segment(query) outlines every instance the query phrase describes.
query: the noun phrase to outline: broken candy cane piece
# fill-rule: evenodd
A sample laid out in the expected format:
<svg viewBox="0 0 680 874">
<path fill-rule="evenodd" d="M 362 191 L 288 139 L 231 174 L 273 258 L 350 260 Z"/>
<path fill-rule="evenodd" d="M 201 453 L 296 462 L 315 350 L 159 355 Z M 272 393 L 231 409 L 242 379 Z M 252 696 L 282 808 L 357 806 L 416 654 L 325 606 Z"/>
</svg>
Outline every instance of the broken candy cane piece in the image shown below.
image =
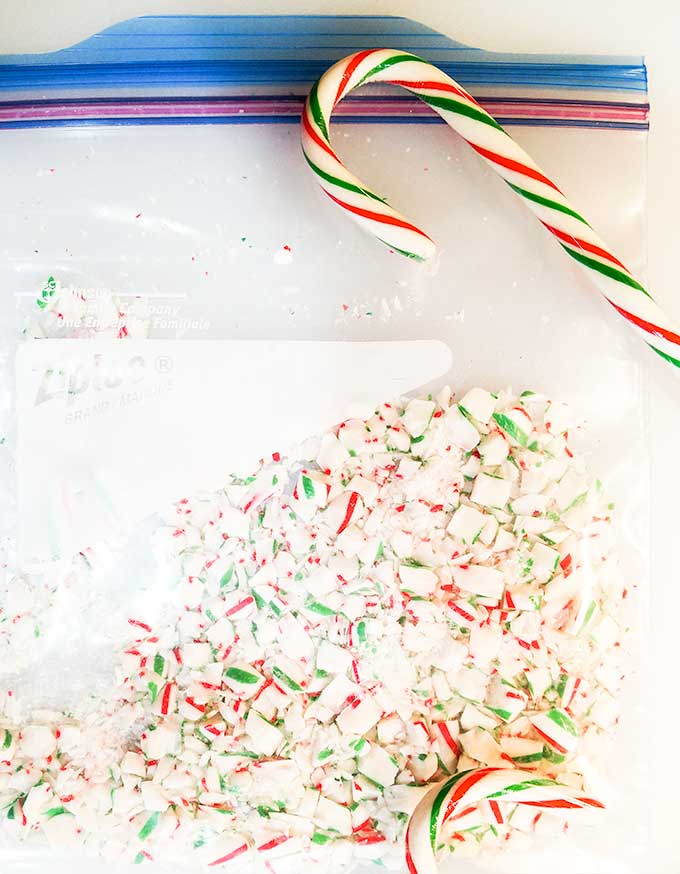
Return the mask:
<svg viewBox="0 0 680 874">
<path fill-rule="evenodd" d="M 534 728 L 541 737 L 554 749 L 559 753 L 564 754 L 573 753 L 577 749 L 580 737 L 578 729 L 574 722 L 564 710 L 557 708 L 553 708 L 545 712 L 533 715 L 529 717 Z"/>
<path fill-rule="evenodd" d="M 357 700 L 344 709 L 337 717 L 336 722 L 343 734 L 365 735 L 379 720 L 382 713 L 369 695 Z"/>
</svg>

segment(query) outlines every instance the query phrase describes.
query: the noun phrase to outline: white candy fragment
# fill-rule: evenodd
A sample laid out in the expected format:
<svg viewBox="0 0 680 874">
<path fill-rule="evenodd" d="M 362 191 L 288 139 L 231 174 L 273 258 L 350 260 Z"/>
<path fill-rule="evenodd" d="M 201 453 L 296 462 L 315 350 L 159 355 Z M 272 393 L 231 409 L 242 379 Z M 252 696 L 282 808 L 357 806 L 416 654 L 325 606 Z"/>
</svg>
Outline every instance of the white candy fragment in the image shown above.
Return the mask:
<svg viewBox="0 0 680 874">
<path fill-rule="evenodd" d="M 320 828 L 334 831 L 341 835 L 347 835 L 351 834 L 352 828 L 351 813 L 348 809 L 333 801 L 323 796 L 319 798 L 314 815 L 314 821 Z"/>
<path fill-rule="evenodd" d="M 496 400 L 491 393 L 480 388 L 473 388 L 464 395 L 459 402 L 458 406 L 468 414 L 481 423 L 487 424 L 495 409 Z"/>
<path fill-rule="evenodd" d="M 498 600 L 502 596 L 504 585 L 504 578 L 502 572 L 491 567 L 470 565 L 453 568 L 452 573 L 454 581 L 459 588 L 472 594 L 487 597 Z"/>
<path fill-rule="evenodd" d="M 430 596 L 435 590 L 437 583 L 437 576 L 430 569 L 423 567 L 418 567 L 402 564 L 399 570 L 399 574 L 403 590 L 411 594 L 423 597 Z"/>
<path fill-rule="evenodd" d="M 468 505 L 462 505 L 455 511 L 447 528 L 447 533 L 460 540 L 467 545 L 472 545 L 479 537 L 487 521 L 487 516 L 478 510 Z"/>
<path fill-rule="evenodd" d="M 342 467 L 349 457 L 349 452 L 340 442 L 334 434 L 325 434 L 322 439 L 320 448 L 317 457 L 317 463 L 322 470 L 326 470 L 333 473 Z"/>
<path fill-rule="evenodd" d="M 369 752 L 361 758 L 359 765 L 360 773 L 367 777 L 373 782 L 383 789 L 387 786 L 392 785 L 399 770 L 398 766 L 393 759 L 387 752 L 376 745 L 371 745 Z"/>
<path fill-rule="evenodd" d="M 412 437 L 419 437 L 424 433 L 430 421 L 435 410 L 435 403 L 431 401 L 418 399 L 412 399 L 407 405 L 404 413 L 401 418 L 404 426 Z"/>
<path fill-rule="evenodd" d="M 336 722 L 343 734 L 349 734 L 364 735 L 377 723 L 381 715 L 381 711 L 370 696 L 367 696 L 350 705 L 341 712 L 337 718 Z"/>
<path fill-rule="evenodd" d="M 456 406 L 452 406 L 443 418 L 450 438 L 453 443 L 465 451 L 471 451 L 477 446 L 480 440 L 480 433 L 476 428 L 464 415 Z"/>
<path fill-rule="evenodd" d="M 509 447 L 508 443 L 501 433 L 495 432 L 482 439 L 479 446 L 480 455 L 485 466 L 497 466 L 502 464 L 507 458 L 509 451 Z"/>
<path fill-rule="evenodd" d="M 510 496 L 511 483 L 507 480 L 491 474 L 481 473 L 476 479 L 470 497 L 473 502 L 486 507 L 504 509 Z"/>
<path fill-rule="evenodd" d="M 54 754 L 56 750 L 57 744 L 56 738 L 53 731 L 49 726 L 43 725 L 26 725 L 20 733 L 19 748 L 22 755 L 29 759 L 45 759 Z"/>
<path fill-rule="evenodd" d="M 276 751 L 283 738 L 281 731 L 270 723 L 254 709 L 250 709 L 245 724 L 247 734 L 246 741 L 247 748 L 257 753 L 264 755 L 273 755 Z"/>
</svg>

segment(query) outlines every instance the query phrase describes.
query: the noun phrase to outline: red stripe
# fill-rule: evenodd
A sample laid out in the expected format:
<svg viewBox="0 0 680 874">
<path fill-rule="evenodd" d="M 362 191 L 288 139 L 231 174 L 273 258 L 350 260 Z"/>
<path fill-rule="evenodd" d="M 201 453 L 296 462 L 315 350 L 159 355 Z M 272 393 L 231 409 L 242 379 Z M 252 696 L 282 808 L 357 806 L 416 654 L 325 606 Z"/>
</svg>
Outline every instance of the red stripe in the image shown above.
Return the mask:
<svg viewBox="0 0 680 874">
<path fill-rule="evenodd" d="M 568 702 L 567 701 L 566 707 L 570 706 L 574 699 L 581 682 L 581 678 L 577 678 L 574 684 L 573 690 Z"/>
<path fill-rule="evenodd" d="M 614 303 L 611 299 L 607 298 L 608 302 L 625 318 L 632 323 L 651 334 L 661 337 L 676 345 L 680 345 L 680 335 L 668 329 L 663 328 L 645 320 L 631 313 Z"/>
<path fill-rule="evenodd" d="M 468 142 L 475 151 L 483 157 L 495 164 L 499 165 L 540 182 L 548 186 L 559 193 L 562 193 L 551 180 L 538 171 L 512 159 L 503 156 L 490 150 L 484 148 L 468 140 Z"/>
<path fill-rule="evenodd" d="M 586 797 L 581 797 L 576 800 L 582 803 L 596 808 L 605 809 L 605 805 L 601 802 L 595 799 L 590 798 Z"/>
<path fill-rule="evenodd" d="M 128 622 L 131 626 L 138 627 L 148 632 L 151 632 L 151 627 L 147 624 L 139 620 L 129 618 Z"/>
<path fill-rule="evenodd" d="M 161 705 L 161 714 L 167 715 L 169 710 L 169 704 L 173 683 L 167 683 L 163 693 Z"/>
<path fill-rule="evenodd" d="M 451 820 L 455 820 L 463 817 L 475 811 L 477 808 L 476 804 L 472 804 L 467 807 L 457 812 L 450 817 Z"/>
<path fill-rule="evenodd" d="M 396 80 L 390 80 L 390 84 L 398 85 L 410 89 L 439 90 L 455 94 L 469 101 L 479 107 L 481 105 L 468 93 L 462 89 L 451 83 L 432 81 L 418 81 Z"/>
<path fill-rule="evenodd" d="M 410 823 L 407 829 L 405 839 L 405 856 L 406 864 L 409 874 L 420 874 L 413 860 L 410 849 L 410 842 L 409 838 L 410 834 Z"/>
<path fill-rule="evenodd" d="M 258 847 L 258 851 L 264 851 L 272 849 L 290 839 L 285 835 L 280 835 L 263 844 Z"/>
<path fill-rule="evenodd" d="M 308 136 L 319 146 L 326 152 L 337 161 L 337 157 L 330 146 L 316 133 L 308 119 L 308 109 L 306 106 L 302 116 L 302 121 L 303 127 Z"/>
<path fill-rule="evenodd" d="M 337 536 L 344 531 L 348 525 L 354 512 L 359 495 L 357 492 L 352 492 L 349 499 L 346 511 L 345 516 L 337 532 Z"/>
<path fill-rule="evenodd" d="M 236 605 L 226 612 L 225 616 L 229 616 L 239 611 L 253 602 L 254 600 L 253 596 L 248 596 L 236 604 Z"/>
<path fill-rule="evenodd" d="M 562 241 L 573 246 L 603 258 L 609 261 L 619 267 L 626 272 L 629 273 L 627 269 L 619 260 L 606 250 L 600 247 L 561 231 L 545 222 L 540 222 L 555 236 Z"/>
<path fill-rule="evenodd" d="M 468 790 L 488 774 L 500 770 L 496 768 L 486 768 L 472 773 L 469 777 L 462 780 L 455 788 L 451 796 L 444 814 L 441 821 L 442 825 L 455 811 L 457 803 Z"/>
<path fill-rule="evenodd" d="M 555 749 L 559 752 L 563 754 L 567 754 L 567 749 L 563 747 L 556 741 L 552 738 L 546 734 L 534 725 L 533 726 L 534 730 Z"/>
<path fill-rule="evenodd" d="M 396 226 L 412 231 L 429 240 L 432 242 L 428 235 L 413 225 L 399 218 L 374 212 L 346 203 L 333 195 L 324 188 L 325 193 L 336 203 L 350 212 L 359 216 L 385 224 Z"/>
<path fill-rule="evenodd" d="M 475 617 L 467 612 L 463 609 L 452 602 L 449 602 L 449 605 L 453 611 L 457 613 L 461 616 L 468 621 L 474 621 Z"/>
<path fill-rule="evenodd" d="M 333 106 L 335 107 L 342 97 L 346 87 L 353 74 L 359 65 L 369 56 L 379 50 L 375 49 L 365 50 L 354 55 L 347 65 L 341 78 Z"/>
<path fill-rule="evenodd" d="M 440 732 L 447 745 L 456 755 L 460 755 L 460 748 L 457 742 L 452 737 L 448 728 L 444 722 L 438 723 Z"/>
<path fill-rule="evenodd" d="M 532 806 L 544 808 L 567 809 L 577 809 L 583 806 L 576 802 L 565 799 L 552 799 L 554 800 L 538 801 L 520 801 L 518 802 L 528 806 Z"/>
<path fill-rule="evenodd" d="M 214 861 L 209 863 L 209 866 L 214 866 L 218 865 L 223 864 L 237 857 L 242 854 L 248 850 L 248 844 L 244 844 L 235 850 L 228 854 Z"/>
<path fill-rule="evenodd" d="M 498 824 L 503 824 L 504 820 L 498 804 L 495 800 L 490 800 L 489 803 L 491 809 Z"/>
</svg>

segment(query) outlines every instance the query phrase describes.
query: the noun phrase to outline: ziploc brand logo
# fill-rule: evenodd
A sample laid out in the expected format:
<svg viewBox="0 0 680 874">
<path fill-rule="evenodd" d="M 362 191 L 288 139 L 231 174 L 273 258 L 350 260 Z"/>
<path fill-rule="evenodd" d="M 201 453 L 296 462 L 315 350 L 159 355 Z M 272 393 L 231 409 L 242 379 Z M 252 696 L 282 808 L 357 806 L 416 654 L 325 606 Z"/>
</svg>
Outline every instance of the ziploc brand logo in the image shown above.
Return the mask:
<svg viewBox="0 0 680 874">
<path fill-rule="evenodd" d="M 114 393 L 123 401 L 126 396 L 125 392 L 129 392 L 129 399 L 133 401 L 137 392 L 146 388 L 149 375 L 160 376 L 169 374 L 173 368 L 173 358 L 167 354 L 148 357 L 141 354 L 108 356 L 98 352 L 82 359 L 76 359 L 58 366 L 50 364 L 42 368 L 32 404 L 34 408 L 52 402 L 72 408 L 86 402 L 108 401 Z"/>
<path fill-rule="evenodd" d="M 72 366 L 49 367 L 45 368 L 37 388 L 33 406 L 36 407 L 48 402 L 58 400 L 73 406 L 77 401 L 95 393 L 102 393 L 127 386 L 135 386 L 144 381 L 147 370 L 147 363 L 143 355 L 137 354 L 121 361 L 107 358 L 101 353 L 96 353 L 87 359 L 73 362 Z"/>
</svg>

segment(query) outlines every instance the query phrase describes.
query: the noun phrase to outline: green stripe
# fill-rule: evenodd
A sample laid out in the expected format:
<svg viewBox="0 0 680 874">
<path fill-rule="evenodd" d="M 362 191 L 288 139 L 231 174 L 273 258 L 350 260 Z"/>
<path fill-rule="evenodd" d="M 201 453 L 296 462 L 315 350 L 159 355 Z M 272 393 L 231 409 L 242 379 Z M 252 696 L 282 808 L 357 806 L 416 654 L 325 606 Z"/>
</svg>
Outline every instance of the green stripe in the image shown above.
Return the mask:
<svg viewBox="0 0 680 874">
<path fill-rule="evenodd" d="M 62 805 L 58 807 L 52 808 L 46 811 L 45 816 L 49 819 L 53 818 L 60 815 L 65 814 L 68 812 Z"/>
<path fill-rule="evenodd" d="M 252 590 L 253 597 L 255 601 L 257 609 L 261 609 L 265 604 L 264 598 L 262 598 L 261 594 L 260 596 L 256 590 Z"/>
<path fill-rule="evenodd" d="M 546 716 L 558 726 L 572 735 L 577 738 L 580 736 L 576 727 L 570 718 L 560 710 L 556 709 L 552 709 L 546 713 Z"/>
<path fill-rule="evenodd" d="M 366 643 L 366 630 L 365 623 L 363 620 L 358 623 L 357 628 L 357 634 L 358 638 L 361 643 Z"/>
<path fill-rule="evenodd" d="M 528 780 L 513 784 L 488 796 L 489 799 L 499 798 L 509 793 L 513 793 L 536 787 L 552 786 L 561 785 L 552 780 L 541 778 L 535 778 L 537 779 Z"/>
<path fill-rule="evenodd" d="M 323 170 L 317 165 L 303 152 L 303 154 L 309 166 L 319 177 L 332 184 L 355 193 L 366 196 L 380 203 L 386 203 L 385 199 L 366 188 L 359 186 L 335 176 Z"/>
<path fill-rule="evenodd" d="M 10 747 L 12 742 L 12 735 L 9 730 L 5 729 L 4 739 L 3 744 L 3 748 L 6 749 Z"/>
<path fill-rule="evenodd" d="M 254 684 L 258 682 L 259 678 L 257 675 L 236 667 L 230 667 L 226 672 L 226 676 L 238 682 L 249 684 Z"/>
<path fill-rule="evenodd" d="M 359 769 L 359 774 L 372 785 L 378 788 L 381 793 L 384 793 L 385 789 L 385 786 L 376 780 L 365 773 Z"/>
<path fill-rule="evenodd" d="M 309 104 L 312 115 L 325 140 L 329 143 L 329 135 L 325 119 L 321 110 L 318 98 L 318 80 L 313 86 L 309 95 Z"/>
<path fill-rule="evenodd" d="M 564 674 L 560 674 L 556 690 L 559 697 L 562 698 L 564 695 L 568 678 L 568 674 L 562 673 Z"/>
<path fill-rule="evenodd" d="M 436 850 L 438 825 L 439 815 L 443 804 L 449 792 L 460 780 L 471 772 L 468 769 L 455 775 L 444 784 L 436 796 L 433 803 L 430 814 L 430 841 L 433 853 Z"/>
<path fill-rule="evenodd" d="M 272 671 L 273 676 L 285 683 L 288 687 L 294 691 L 300 692 L 302 691 L 302 687 L 288 675 L 283 671 L 279 668 L 275 666 Z"/>
<path fill-rule="evenodd" d="M 486 708 L 495 714 L 500 718 L 507 722 L 511 719 L 512 715 L 510 711 L 500 708 L 488 707 Z"/>
<path fill-rule="evenodd" d="M 510 188 L 526 199 L 544 206 L 571 216 L 589 227 L 588 223 L 584 218 L 571 208 L 550 199 L 536 194 L 511 183 L 506 181 Z"/>
<path fill-rule="evenodd" d="M 543 759 L 543 752 L 541 751 L 536 753 L 512 757 L 513 761 L 518 764 L 522 764 L 534 762 Z"/>
<path fill-rule="evenodd" d="M 603 263 L 578 251 L 563 243 L 561 244 L 563 249 L 573 258 L 580 263 L 614 280 L 622 283 L 641 292 L 651 299 L 651 297 L 644 287 L 629 275 L 614 267 Z"/>
<path fill-rule="evenodd" d="M 395 252 L 410 259 L 420 262 L 424 262 L 426 259 L 422 256 L 418 254 L 410 252 L 406 250 L 401 249 L 395 246 L 391 243 L 381 238 L 376 235 L 376 238 Z"/>
<path fill-rule="evenodd" d="M 651 343 L 647 343 L 648 346 L 662 358 L 672 364 L 676 367 L 680 368 L 680 360 L 677 359 L 655 347 Z"/>
<path fill-rule="evenodd" d="M 163 656 L 159 654 L 154 657 L 153 669 L 156 674 L 162 676 L 165 664 L 165 660 Z"/>
<path fill-rule="evenodd" d="M 145 840 L 157 826 L 160 815 L 161 814 L 157 811 L 150 816 L 139 831 L 138 836 L 140 840 Z"/>
<path fill-rule="evenodd" d="M 320 603 L 315 601 L 311 601 L 305 605 L 308 610 L 318 613 L 319 615 L 328 616 L 335 615 L 336 611 Z"/>
<path fill-rule="evenodd" d="M 592 617 L 597 605 L 595 601 L 591 601 L 591 602 L 588 608 L 581 628 L 583 629 L 589 622 Z"/>
<path fill-rule="evenodd" d="M 536 451 L 538 447 L 537 441 L 529 442 L 529 436 L 508 416 L 502 413 L 494 413 L 493 418 L 500 428 L 513 438 L 516 442 L 532 451 Z"/>
<path fill-rule="evenodd" d="M 402 62 L 415 62 L 427 64 L 427 62 L 417 56 L 409 54 L 400 54 L 389 57 L 374 67 L 361 78 L 355 87 L 358 87 L 369 79 L 376 75 L 380 72 Z"/>
<path fill-rule="evenodd" d="M 312 481 L 310 477 L 303 475 L 302 480 L 303 489 L 306 497 L 309 499 L 313 498 L 315 494 L 315 489 Z"/>
<path fill-rule="evenodd" d="M 419 94 L 422 100 L 431 106 L 461 115 L 487 125 L 505 134 L 503 128 L 490 116 L 482 110 L 476 108 L 467 103 L 461 102 L 451 98 Z"/>
</svg>

